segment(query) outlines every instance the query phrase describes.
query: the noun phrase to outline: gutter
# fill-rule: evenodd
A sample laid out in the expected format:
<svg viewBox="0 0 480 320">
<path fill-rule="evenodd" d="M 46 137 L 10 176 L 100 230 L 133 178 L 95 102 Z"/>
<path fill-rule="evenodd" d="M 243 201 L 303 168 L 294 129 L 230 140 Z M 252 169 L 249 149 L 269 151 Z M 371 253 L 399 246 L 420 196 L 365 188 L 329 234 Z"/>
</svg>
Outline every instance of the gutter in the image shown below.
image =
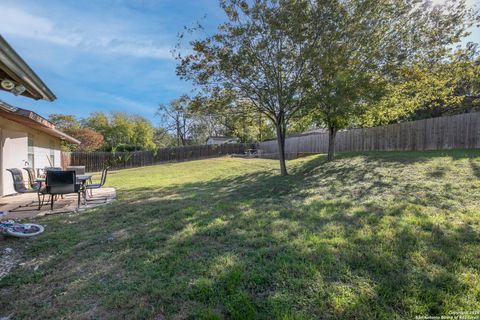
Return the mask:
<svg viewBox="0 0 480 320">
<path fill-rule="evenodd" d="M 53 101 L 57 98 L 53 93 L 28 65 L 5 40 L 0 34 L 0 68 L 3 64 L 6 68 L 5 72 L 15 81 L 25 86 L 27 90 L 35 100 L 44 99 L 49 101 Z"/>
</svg>

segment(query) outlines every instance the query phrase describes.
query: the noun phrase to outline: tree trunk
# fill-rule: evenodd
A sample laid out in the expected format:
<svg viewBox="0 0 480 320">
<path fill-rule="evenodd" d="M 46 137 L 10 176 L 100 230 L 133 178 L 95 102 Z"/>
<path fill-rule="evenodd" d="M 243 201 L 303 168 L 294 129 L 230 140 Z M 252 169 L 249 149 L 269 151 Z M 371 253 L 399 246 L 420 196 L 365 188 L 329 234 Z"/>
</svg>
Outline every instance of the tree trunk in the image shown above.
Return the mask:
<svg viewBox="0 0 480 320">
<path fill-rule="evenodd" d="M 277 137 L 278 149 L 280 165 L 281 175 L 284 176 L 288 175 L 285 159 L 285 138 L 286 130 L 284 126 L 280 123 L 281 124 L 276 124 Z"/>
<path fill-rule="evenodd" d="M 258 122 L 259 134 L 258 141 L 263 141 L 262 130 L 263 129 L 262 122 L 262 115 L 260 114 L 257 116 L 259 117 L 258 120 L 259 120 Z"/>
<path fill-rule="evenodd" d="M 186 125 L 186 118 L 184 114 L 183 119 L 182 136 L 182 145 L 185 146 L 187 145 L 187 139 L 186 130 L 187 132 Z"/>
<path fill-rule="evenodd" d="M 332 161 L 334 159 L 335 153 L 335 141 L 337 130 L 336 128 L 332 127 L 330 127 L 329 130 L 329 137 L 328 154 L 327 159 L 328 161 Z"/>
<path fill-rule="evenodd" d="M 181 146 L 182 145 L 181 132 L 180 121 L 178 113 L 177 112 L 175 119 L 176 132 L 177 138 L 177 146 Z"/>
</svg>

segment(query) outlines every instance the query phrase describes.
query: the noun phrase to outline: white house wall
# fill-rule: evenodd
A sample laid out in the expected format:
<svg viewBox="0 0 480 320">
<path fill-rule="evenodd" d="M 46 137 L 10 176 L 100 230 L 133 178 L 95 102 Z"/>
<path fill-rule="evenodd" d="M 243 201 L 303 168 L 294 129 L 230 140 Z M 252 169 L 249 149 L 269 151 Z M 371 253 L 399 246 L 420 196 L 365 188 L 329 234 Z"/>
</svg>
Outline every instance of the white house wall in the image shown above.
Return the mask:
<svg viewBox="0 0 480 320">
<path fill-rule="evenodd" d="M 2 129 L 2 144 L 3 148 L 2 159 L 3 164 L 2 167 L 2 179 L 3 183 L 2 190 L 3 195 L 15 193 L 13 186 L 13 182 L 10 171 L 5 170 L 11 168 L 22 168 L 23 164 L 27 157 L 28 137 L 27 133 L 19 131 L 15 131 L 3 128 Z"/>
<path fill-rule="evenodd" d="M 1 117 L 0 118 L 0 167 L 1 171 L 0 176 L 0 196 L 7 195 L 15 193 L 13 186 L 13 181 L 10 172 L 5 170 L 9 168 L 23 168 L 28 160 L 28 139 L 29 135 L 33 139 L 34 153 L 34 168 L 43 168 L 51 165 L 46 157 L 50 157 L 50 150 L 54 149 L 54 161 L 53 166 L 61 166 L 61 153 L 60 149 L 61 143 L 60 139 L 48 135 L 39 131 Z M 23 172 L 25 180 L 27 177 L 25 172 Z"/>
<path fill-rule="evenodd" d="M 60 145 L 58 139 L 49 136 L 42 133 L 43 134 L 32 135 L 34 147 L 34 168 L 41 168 L 53 166 L 61 166 L 61 162 L 60 157 L 61 156 Z M 50 151 L 53 146 L 54 153 L 54 163 L 50 164 L 49 160 L 50 156 Z"/>
</svg>

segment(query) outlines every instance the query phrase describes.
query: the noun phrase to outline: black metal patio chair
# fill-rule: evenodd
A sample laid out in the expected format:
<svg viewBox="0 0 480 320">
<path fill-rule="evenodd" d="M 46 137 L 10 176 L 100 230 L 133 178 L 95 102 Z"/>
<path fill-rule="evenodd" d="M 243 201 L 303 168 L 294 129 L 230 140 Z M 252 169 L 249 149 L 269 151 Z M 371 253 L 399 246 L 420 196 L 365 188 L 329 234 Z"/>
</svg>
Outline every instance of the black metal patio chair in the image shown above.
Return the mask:
<svg viewBox="0 0 480 320">
<path fill-rule="evenodd" d="M 40 183 L 37 181 L 36 180 L 36 176 L 35 171 L 33 168 L 29 167 L 24 167 L 26 168 L 22 168 L 27 172 L 28 175 L 30 187 L 33 189 L 39 188 Z"/>
<path fill-rule="evenodd" d="M 76 175 L 85 175 L 86 172 L 85 167 L 86 166 L 67 166 L 66 170 L 71 171 L 75 171 L 76 173 Z"/>
<path fill-rule="evenodd" d="M 21 194 L 30 193 L 37 193 L 38 199 L 38 209 L 39 211 L 43 203 L 45 195 L 45 189 L 40 186 L 42 185 L 38 184 L 29 189 L 26 187 L 24 182 L 22 173 L 20 169 L 16 168 L 11 168 L 5 170 L 9 171 L 12 175 L 12 176 L 14 184 L 14 189 L 17 193 Z M 22 206 L 17 207 L 19 208 L 23 207 L 27 207 L 30 205 L 26 205 Z"/>
<path fill-rule="evenodd" d="M 81 185 L 77 183 L 76 175 L 75 171 L 56 171 L 48 170 L 46 176 L 46 193 L 51 196 L 50 203 L 50 207 L 52 211 L 55 198 L 54 195 L 60 195 L 76 193 L 78 196 L 77 205 L 77 209 L 81 208 L 80 207 L 81 197 L 83 191 Z"/>
<path fill-rule="evenodd" d="M 86 191 L 90 190 L 90 196 L 93 196 L 93 190 L 102 188 L 106 182 L 108 171 L 110 167 L 105 167 L 102 171 L 102 175 L 99 183 L 95 184 L 90 184 L 86 185 Z"/>
</svg>

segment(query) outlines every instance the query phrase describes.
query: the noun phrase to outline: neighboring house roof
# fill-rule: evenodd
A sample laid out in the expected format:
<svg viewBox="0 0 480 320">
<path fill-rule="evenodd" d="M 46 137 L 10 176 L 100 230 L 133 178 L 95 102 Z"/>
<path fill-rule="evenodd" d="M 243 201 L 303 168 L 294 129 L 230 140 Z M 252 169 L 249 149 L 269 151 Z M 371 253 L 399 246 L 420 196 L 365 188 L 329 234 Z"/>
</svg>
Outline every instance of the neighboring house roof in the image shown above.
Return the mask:
<svg viewBox="0 0 480 320">
<path fill-rule="evenodd" d="M 38 130 L 47 134 L 54 137 L 76 144 L 80 144 L 80 141 L 62 132 L 55 128 L 54 124 L 32 111 L 12 106 L 0 100 L 0 116 L 28 127 Z"/>
<path fill-rule="evenodd" d="M 19 94 L 36 100 L 43 99 L 51 101 L 55 100 L 56 97 L 53 93 L 28 65 L 5 40 L 0 34 L 0 82 L 6 79 L 7 80 L 13 81 L 16 86 L 22 85 L 26 90 Z M 14 91 L 12 90 L 7 90 L 0 85 L 0 89 L 7 91 Z"/>
</svg>

